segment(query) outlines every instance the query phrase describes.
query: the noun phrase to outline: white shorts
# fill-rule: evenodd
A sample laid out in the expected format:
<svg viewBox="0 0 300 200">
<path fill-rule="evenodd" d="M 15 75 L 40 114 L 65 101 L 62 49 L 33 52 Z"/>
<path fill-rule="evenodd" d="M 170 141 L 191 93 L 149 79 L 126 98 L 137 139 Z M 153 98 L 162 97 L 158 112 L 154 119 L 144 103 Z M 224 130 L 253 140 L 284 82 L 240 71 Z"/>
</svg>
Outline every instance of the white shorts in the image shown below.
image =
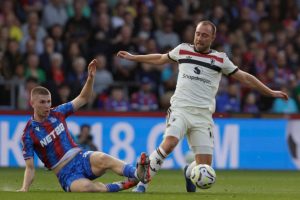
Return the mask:
<svg viewBox="0 0 300 200">
<path fill-rule="evenodd" d="M 189 107 L 179 108 L 173 108 L 171 107 L 168 111 L 168 115 L 166 121 L 166 128 L 165 132 L 164 137 L 169 136 L 173 136 L 181 140 L 187 134 L 188 143 L 191 150 L 196 154 L 208 154 L 212 155 L 214 147 L 213 124 L 212 113 L 208 109 L 202 108 Z"/>
</svg>

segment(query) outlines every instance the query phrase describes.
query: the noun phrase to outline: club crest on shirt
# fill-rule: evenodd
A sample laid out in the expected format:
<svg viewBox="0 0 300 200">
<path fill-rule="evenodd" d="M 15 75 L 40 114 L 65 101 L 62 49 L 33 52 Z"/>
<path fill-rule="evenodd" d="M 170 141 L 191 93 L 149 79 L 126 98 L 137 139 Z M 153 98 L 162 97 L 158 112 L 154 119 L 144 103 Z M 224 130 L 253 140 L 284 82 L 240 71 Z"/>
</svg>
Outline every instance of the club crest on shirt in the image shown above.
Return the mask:
<svg viewBox="0 0 300 200">
<path fill-rule="evenodd" d="M 210 64 L 213 65 L 215 64 L 215 59 L 211 58 Z"/>
<path fill-rule="evenodd" d="M 40 131 L 40 129 L 38 126 L 36 127 L 35 128 L 36 131 Z"/>
</svg>

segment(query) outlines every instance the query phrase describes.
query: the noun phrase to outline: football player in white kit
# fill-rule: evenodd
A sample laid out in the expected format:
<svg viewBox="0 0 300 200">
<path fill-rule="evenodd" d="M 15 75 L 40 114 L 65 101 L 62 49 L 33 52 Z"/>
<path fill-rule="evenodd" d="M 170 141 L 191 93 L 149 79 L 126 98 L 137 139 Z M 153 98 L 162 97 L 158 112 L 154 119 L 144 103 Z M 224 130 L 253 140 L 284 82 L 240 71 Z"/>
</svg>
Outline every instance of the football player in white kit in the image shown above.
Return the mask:
<svg viewBox="0 0 300 200">
<path fill-rule="evenodd" d="M 171 99 L 171 106 L 168 112 L 166 128 L 163 141 L 160 145 L 150 156 L 150 173 L 152 178 L 160 168 L 164 160 L 173 150 L 181 139 L 186 135 L 190 148 L 195 153 L 195 161 L 185 168 L 184 173 L 186 181 L 186 188 L 187 192 L 195 192 L 196 188 L 189 179 L 192 168 L 199 164 L 206 164 L 211 165 L 214 145 L 213 128 L 213 122 L 212 115 L 215 110 L 215 97 L 218 89 L 222 74 L 228 75 L 249 87 L 257 90 L 262 94 L 276 98 L 288 99 L 288 95 L 281 91 L 276 91 L 269 88 L 256 78 L 250 74 L 241 70 L 231 62 L 225 53 L 212 50 L 210 47 L 216 36 L 216 27 L 211 21 L 202 21 L 197 24 L 194 36 L 194 45 L 185 43 L 179 45 L 168 53 L 164 54 L 133 55 L 125 51 L 118 52 L 118 56 L 125 59 L 133 61 L 159 65 L 171 62 L 177 62 L 179 67 L 179 73 L 175 92 Z M 139 183 L 134 192 L 145 192 L 147 188 L 147 184 Z"/>
</svg>

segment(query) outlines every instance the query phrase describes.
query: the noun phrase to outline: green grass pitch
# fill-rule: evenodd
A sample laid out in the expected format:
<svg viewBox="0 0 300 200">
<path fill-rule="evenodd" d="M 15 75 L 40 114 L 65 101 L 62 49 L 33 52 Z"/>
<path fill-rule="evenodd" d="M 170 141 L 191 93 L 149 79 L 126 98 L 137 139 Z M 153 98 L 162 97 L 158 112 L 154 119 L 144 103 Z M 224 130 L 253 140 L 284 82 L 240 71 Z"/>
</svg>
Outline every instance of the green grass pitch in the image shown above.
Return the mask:
<svg viewBox="0 0 300 200">
<path fill-rule="evenodd" d="M 40 169 L 36 170 L 35 180 L 29 193 L 22 193 L 14 192 L 22 185 L 23 173 L 24 169 L 18 168 L 0 168 L 0 199 L 3 200 L 53 200 L 110 200 L 128 200 L 137 199 L 154 200 L 158 199 L 169 200 L 173 199 L 176 200 L 197 199 L 202 200 L 223 200 L 227 199 L 236 200 L 252 200 L 256 199 L 269 200 L 275 200 L 280 199 L 284 200 L 295 199 L 300 200 L 300 171 L 225 171 L 217 170 L 217 182 L 211 189 L 205 190 L 199 190 L 195 193 L 186 193 L 182 171 L 161 170 L 151 183 L 149 190 L 146 194 L 137 194 L 130 191 L 125 191 L 117 193 L 65 193 L 60 187 L 55 175 L 51 172 Z M 96 180 L 106 183 L 118 180 L 122 178 L 109 173 Z"/>
</svg>

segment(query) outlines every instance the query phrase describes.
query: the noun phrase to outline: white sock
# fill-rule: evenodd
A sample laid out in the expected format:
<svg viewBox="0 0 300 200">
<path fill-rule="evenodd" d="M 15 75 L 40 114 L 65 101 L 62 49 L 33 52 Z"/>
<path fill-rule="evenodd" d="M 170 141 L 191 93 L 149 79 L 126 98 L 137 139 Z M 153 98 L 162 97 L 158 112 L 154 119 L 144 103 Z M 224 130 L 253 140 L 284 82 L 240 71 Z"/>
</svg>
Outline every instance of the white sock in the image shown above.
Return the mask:
<svg viewBox="0 0 300 200">
<path fill-rule="evenodd" d="M 161 167 L 164 161 L 164 160 L 167 156 L 167 155 L 164 150 L 160 147 L 155 150 L 155 151 L 151 153 L 149 157 L 150 159 L 150 173 L 151 179 L 154 176 Z M 148 185 L 149 184 L 144 184 L 141 182 L 139 182 L 138 186 L 141 185 L 143 185 L 146 189 Z"/>
<path fill-rule="evenodd" d="M 164 150 L 160 147 L 158 148 L 153 152 L 152 153 L 149 157 L 150 159 L 150 176 L 153 177 L 161 167 L 164 161 L 164 160 L 167 156 L 167 155 Z"/>
<path fill-rule="evenodd" d="M 190 163 L 186 171 L 186 177 L 190 177 L 192 169 L 196 166 L 196 161 L 192 161 L 194 162 Z"/>
</svg>

